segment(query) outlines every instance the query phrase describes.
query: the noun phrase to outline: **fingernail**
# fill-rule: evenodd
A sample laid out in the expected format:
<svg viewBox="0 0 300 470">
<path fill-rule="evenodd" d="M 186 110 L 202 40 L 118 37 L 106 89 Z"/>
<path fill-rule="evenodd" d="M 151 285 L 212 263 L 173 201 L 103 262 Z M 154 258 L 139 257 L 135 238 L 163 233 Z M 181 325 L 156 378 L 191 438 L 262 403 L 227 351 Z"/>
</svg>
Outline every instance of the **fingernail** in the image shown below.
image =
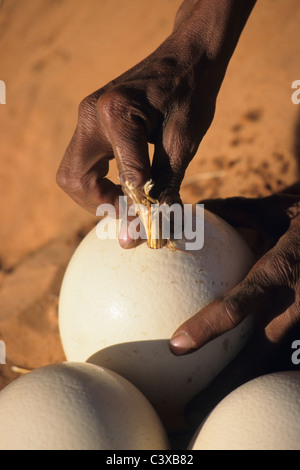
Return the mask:
<svg viewBox="0 0 300 470">
<path fill-rule="evenodd" d="M 193 344 L 192 340 L 188 334 L 184 332 L 182 332 L 171 338 L 170 343 L 171 348 L 174 353 L 180 355 L 180 354 L 184 354 L 190 352 L 193 348 Z"/>
<path fill-rule="evenodd" d="M 119 233 L 118 237 L 120 245 L 123 247 L 128 247 L 134 243 L 135 241 L 129 235 L 128 228 L 128 224 L 124 223 L 122 223 L 120 227 Z"/>
</svg>

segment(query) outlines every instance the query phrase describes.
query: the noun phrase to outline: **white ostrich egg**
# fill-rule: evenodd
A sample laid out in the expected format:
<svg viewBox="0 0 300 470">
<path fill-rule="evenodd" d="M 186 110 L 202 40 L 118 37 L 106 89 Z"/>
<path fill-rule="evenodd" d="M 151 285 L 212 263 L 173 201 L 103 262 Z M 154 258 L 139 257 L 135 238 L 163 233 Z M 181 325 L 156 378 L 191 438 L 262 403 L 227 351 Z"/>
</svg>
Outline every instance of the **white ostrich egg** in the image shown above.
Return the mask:
<svg viewBox="0 0 300 470">
<path fill-rule="evenodd" d="M 204 246 L 200 249 L 186 249 L 185 239 L 175 241 L 179 249 L 174 251 L 165 246 L 160 249 L 150 249 L 145 242 L 134 248 L 126 250 L 120 247 L 117 238 L 100 239 L 97 235 L 97 227 L 91 230 L 78 247 L 69 263 L 62 283 L 59 304 L 59 324 L 61 340 L 67 359 L 71 361 L 87 361 L 106 367 L 119 373 L 136 385 L 155 407 L 168 427 L 175 429 L 182 416 L 185 405 L 198 392 L 208 385 L 221 370 L 238 354 L 251 333 L 252 317 L 247 318 L 239 326 L 207 344 L 199 350 L 186 356 L 176 356 L 169 351 L 169 339 L 181 324 L 209 303 L 223 295 L 241 281 L 248 272 L 253 262 L 251 252 L 242 237 L 230 225 L 208 211 L 204 211 Z"/>
<path fill-rule="evenodd" d="M 166 432 L 157 414 L 147 399 L 128 381 L 113 372 L 91 364 L 83 363 L 61 363 L 42 367 L 16 379 L 4 388 L 0 393 L 0 450 L 7 450 L 154 450 L 159 449 L 166 450 L 170 448 Z"/>
<path fill-rule="evenodd" d="M 226 396 L 213 410 L 197 430 L 189 446 L 192 450 L 300 450 L 300 371 L 283 371 L 262 376 L 245 383 Z"/>
</svg>

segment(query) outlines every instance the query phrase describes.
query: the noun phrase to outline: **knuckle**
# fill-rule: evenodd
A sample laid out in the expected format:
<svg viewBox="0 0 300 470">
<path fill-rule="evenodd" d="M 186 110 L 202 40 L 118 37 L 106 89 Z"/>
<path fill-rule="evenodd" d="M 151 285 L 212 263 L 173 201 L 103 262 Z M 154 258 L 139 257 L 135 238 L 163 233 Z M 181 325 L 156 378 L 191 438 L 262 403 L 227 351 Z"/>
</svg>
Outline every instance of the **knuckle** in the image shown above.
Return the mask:
<svg viewBox="0 0 300 470">
<path fill-rule="evenodd" d="M 231 297 L 229 296 L 224 298 L 222 303 L 224 318 L 226 318 L 228 325 L 229 328 L 232 328 L 236 326 L 241 320 L 243 315 L 243 311 L 241 307 L 237 302 L 233 296 Z"/>
<path fill-rule="evenodd" d="M 272 253 L 271 255 L 266 258 L 265 268 L 267 277 L 272 280 L 277 279 L 285 279 L 286 277 L 287 260 L 285 258 L 282 254 L 276 253 L 277 254 Z"/>
<path fill-rule="evenodd" d="M 88 174 L 80 175 L 72 174 L 69 179 L 68 184 L 68 193 L 75 196 L 75 194 L 78 198 L 83 199 L 86 195 L 91 185 L 91 178 L 88 177 Z"/>
<path fill-rule="evenodd" d="M 242 281 L 222 299 L 224 316 L 227 320 L 229 325 L 235 326 L 249 314 L 254 311 L 267 312 L 271 304 L 275 308 L 280 308 L 283 294 L 286 300 L 299 284 L 299 263 L 300 253 L 298 241 L 287 238 L 286 243 L 280 243 L 264 255 L 253 267 L 243 281 Z M 274 303 L 274 299 L 278 302 L 276 306 Z"/>
<path fill-rule="evenodd" d="M 272 284 L 265 274 L 264 269 L 254 269 L 234 288 L 223 298 L 224 317 L 227 317 L 229 324 L 235 326 L 241 322 L 245 318 L 257 308 L 258 303 L 265 301 L 266 297 L 269 297 L 269 288 Z"/>
<path fill-rule="evenodd" d="M 67 182 L 67 184 L 66 188 L 68 193 L 71 194 L 75 195 L 80 196 L 84 193 L 84 186 L 81 178 L 71 177 L 70 177 Z"/>
<path fill-rule="evenodd" d="M 59 187 L 65 191 L 68 186 L 68 181 L 69 179 L 67 173 L 61 165 L 56 174 L 56 182 Z"/>
<path fill-rule="evenodd" d="M 81 144 L 81 139 L 88 136 L 94 140 L 96 139 L 99 133 L 99 119 L 97 114 L 96 105 L 96 98 L 94 95 L 90 95 L 82 100 L 79 105 L 78 110 L 78 121 L 76 129 L 76 138 L 72 145 Z"/>
<path fill-rule="evenodd" d="M 144 169 L 141 165 L 140 167 L 136 162 L 132 162 L 129 160 L 127 160 L 125 167 L 120 170 L 119 174 L 119 178 L 121 182 L 121 183 L 125 184 L 126 181 L 129 182 L 136 188 L 142 189 L 144 187 L 145 181 L 144 173 Z"/>
<path fill-rule="evenodd" d="M 110 123 L 115 120 L 120 118 L 124 118 L 128 114 L 129 104 L 126 98 L 120 93 L 116 91 L 111 91 L 105 93 L 99 97 L 97 104 L 98 113 L 103 121 Z"/>
<path fill-rule="evenodd" d="M 281 286 L 286 285 L 290 286 L 295 284 L 299 278 L 299 267 L 300 251 L 298 243 L 291 242 L 283 247 L 278 245 L 275 250 L 271 250 L 268 255 L 265 259 L 265 276 L 274 284 L 276 283 Z"/>
<path fill-rule="evenodd" d="M 79 176 L 71 172 L 69 168 L 62 165 L 57 172 L 56 177 L 56 181 L 59 187 L 67 193 L 67 194 L 80 196 L 84 194 L 86 190 L 86 185 L 85 178 Z"/>
<path fill-rule="evenodd" d="M 95 114 L 95 98 L 91 95 L 90 95 L 81 100 L 79 104 L 78 111 L 79 119 L 83 119 L 84 120 Z"/>
<path fill-rule="evenodd" d="M 171 156 L 173 160 L 173 167 L 177 163 L 182 161 L 184 155 L 189 162 L 190 158 L 190 154 L 192 153 L 189 148 L 189 144 L 190 144 L 189 140 L 185 134 L 184 134 L 179 126 L 172 126 L 168 133 L 165 133 L 163 142 L 166 150 L 167 154 Z"/>
<path fill-rule="evenodd" d="M 163 135 L 163 144 L 167 154 L 171 156 L 174 166 L 178 161 L 182 165 L 183 163 L 187 167 L 188 163 L 191 161 L 197 150 L 199 144 L 197 136 L 192 127 L 189 123 L 188 110 L 180 110 L 173 111 L 172 115 L 168 118 L 166 127 L 165 127 Z"/>
<path fill-rule="evenodd" d="M 123 124 L 127 125 L 130 128 L 140 128 L 141 123 L 147 130 L 150 136 L 152 128 L 152 118 L 153 118 L 149 104 L 143 95 L 139 93 L 137 89 L 126 89 L 126 87 L 119 87 L 113 90 L 105 92 L 98 98 L 97 105 L 98 114 L 102 123 L 107 127 L 118 129 L 118 125 L 123 130 Z"/>
</svg>

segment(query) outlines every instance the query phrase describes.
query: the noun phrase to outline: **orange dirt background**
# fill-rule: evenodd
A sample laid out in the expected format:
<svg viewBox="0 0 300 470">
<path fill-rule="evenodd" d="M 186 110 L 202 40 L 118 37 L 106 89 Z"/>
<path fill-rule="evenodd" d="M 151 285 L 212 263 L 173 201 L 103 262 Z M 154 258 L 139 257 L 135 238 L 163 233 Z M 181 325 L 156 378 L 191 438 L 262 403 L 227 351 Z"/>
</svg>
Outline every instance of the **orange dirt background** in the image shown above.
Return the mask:
<svg viewBox="0 0 300 470">
<path fill-rule="evenodd" d="M 58 332 L 58 297 L 63 274 L 74 249 L 85 234 L 97 220 L 80 208 L 57 187 L 55 180 L 56 171 L 76 124 L 78 104 L 84 97 L 141 60 L 158 46 L 170 32 L 180 0 L 26 0 L 1 0 L 0 5 L 0 79 L 5 81 L 7 89 L 6 104 L 0 106 L 1 185 L 0 198 L 1 215 L 0 236 L 0 338 L 6 345 L 6 364 L 0 365 L 0 389 L 17 377 L 16 366 L 30 370 L 51 363 L 59 362 L 65 359 Z M 300 107 L 291 103 L 292 82 L 300 78 L 300 0 L 264 0 L 258 2 L 245 29 L 229 67 L 218 100 L 215 119 L 187 172 L 182 187 L 183 202 L 195 202 L 202 198 L 240 195 L 253 197 L 270 194 L 298 180 L 300 152 Z M 111 175 L 116 180 L 116 171 L 112 164 Z"/>
</svg>

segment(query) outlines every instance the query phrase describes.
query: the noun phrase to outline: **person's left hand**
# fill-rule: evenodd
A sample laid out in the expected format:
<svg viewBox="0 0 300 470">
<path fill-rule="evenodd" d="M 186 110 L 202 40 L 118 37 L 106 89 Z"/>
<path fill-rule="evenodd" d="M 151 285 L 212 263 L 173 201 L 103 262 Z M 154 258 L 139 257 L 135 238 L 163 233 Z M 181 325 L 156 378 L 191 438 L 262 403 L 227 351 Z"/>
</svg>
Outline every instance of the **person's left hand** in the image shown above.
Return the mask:
<svg viewBox="0 0 300 470">
<path fill-rule="evenodd" d="M 232 362 L 207 390 L 203 392 L 192 403 L 190 409 L 199 417 L 201 407 L 205 404 L 204 414 L 209 406 L 213 407 L 218 401 L 235 388 L 251 378 L 278 369 L 287 369 L 293 366 L 291 359 L 292 352 L 291 347 L 292 341 L 300 338 L 300 198 L 298 194 L 281 193 L 269 197 L 253 199 L 235 198 L 220 200 L 203 201 L 205 208 L 215 213 L 235 226 L 253 228 L 262 241 L 261 246 L 262 252 L 258 255 L 258 259 L 244 280 L 222 298 L 215 301 L 200 311 L 177 329 L 170 342 L 171 351 L 177 355 L 190 353 L 226 331 L 235 327 L 248 315 L 254 314 L 257 322 L 253 338 L 235 361 Z"/>
</svg>

